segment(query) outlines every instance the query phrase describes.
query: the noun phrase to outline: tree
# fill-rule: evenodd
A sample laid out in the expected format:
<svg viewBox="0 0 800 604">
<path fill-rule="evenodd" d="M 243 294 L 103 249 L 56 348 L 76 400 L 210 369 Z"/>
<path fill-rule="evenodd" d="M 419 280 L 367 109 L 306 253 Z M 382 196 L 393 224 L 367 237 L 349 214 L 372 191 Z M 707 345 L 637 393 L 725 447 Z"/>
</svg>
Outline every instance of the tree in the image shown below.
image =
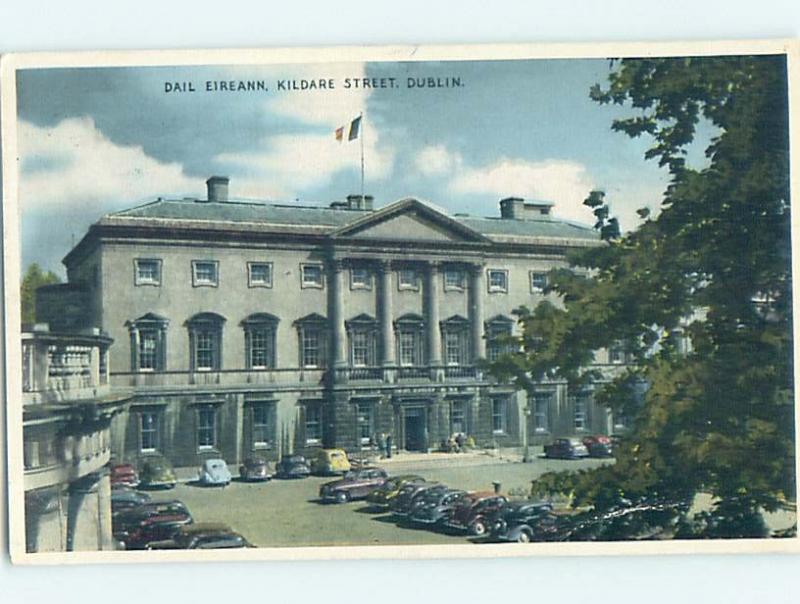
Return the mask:
<svg viewBox="0 0 800 604">
<path fill-rule="evenodd" d="M 591 505 L 595 514 L 636 500 L 690 501 L 697 493 L 710 493 L 716 502 L 709 512 L 689 517 L 688 506 L 670 506 L 657 520 L 685 537 L 753 537 L 767 534 L 759 510 L 773 510 L 795 493 L 792 372 L 788 106 L 786 64 L 784 56 L 733 56 L 614 60 L 607 89 L 595 84 L 589 95 L 597 102 L 633 106 L 635 116 L 614 121 L 611 128 L 632 137 L 647 136 L 654 142 L 645 155 L 670 171 L 670 181 L 656 218 L 641 209 L 642 225 L 622 237 L 602 193 L 593 191 L 584 203 L 593 208 L 603 245 L 570 256 L 571 268 L 553 271 L 550 288 L 563 302 L 558 306 L 547 302 L 518 312 L 523 334 L 516 340 L 521 351 L 502 358 L 491 367 L 496 374 L 528 389 L 544 376 L 560 376 L 573 385 L 595 382 L 597 401 L 634 420 L 630 436 L 618 452 L 616 464 L 571 475 L 546 475 L 538 484 L 539 489 L 573 493 L 575 505 Z M 605 382 L 592 367 L 594 352 L 620 341 L 634 361 L 626 371 Z M 701 118 L 718 131 L 706 148 L 707 167 L 693 170 L 685 160 Z M 611 523 L 599 538 L 633 538 L 646 532 L 640 523 Z M 681 332 L 692 342 L 689 352 L 677 345 Z"/>
<path fill-rule="evenodd" d="M 56 274 L 51 271 L 44 272 L 37 263 L 32 263 L 27 269 L 21 284 L 21 319 L 23 324 L 31 324 L 36 322 L 35 305 L 35 295 L 36 289 L 45 285 L 60 283 L 60 279 Z"/>
</svg>

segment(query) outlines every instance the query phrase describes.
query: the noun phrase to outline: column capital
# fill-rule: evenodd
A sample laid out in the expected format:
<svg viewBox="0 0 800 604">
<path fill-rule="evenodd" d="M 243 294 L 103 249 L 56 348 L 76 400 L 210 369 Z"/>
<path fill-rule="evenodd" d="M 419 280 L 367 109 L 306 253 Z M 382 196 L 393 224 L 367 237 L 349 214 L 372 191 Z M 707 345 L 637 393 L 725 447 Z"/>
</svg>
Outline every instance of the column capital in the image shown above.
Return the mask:
<svg viewBox="0 0 800 604">
<path fill-rule="evenodd" d="M 346 268 L 347 264 L 347 259 L 338 257 L 336 258 L 332 258 L 328 260 L 328 265 L 330 270 L 334 272 L 340 272 Z"/>
<path fill-rule="evenodd" d="M 375 260 L 376 269 L 380 273 L 387 273 L 392 271 L 393 265 L 391 260 L 387 259 L 379 259 L 381 258 Z"/>
</svg>

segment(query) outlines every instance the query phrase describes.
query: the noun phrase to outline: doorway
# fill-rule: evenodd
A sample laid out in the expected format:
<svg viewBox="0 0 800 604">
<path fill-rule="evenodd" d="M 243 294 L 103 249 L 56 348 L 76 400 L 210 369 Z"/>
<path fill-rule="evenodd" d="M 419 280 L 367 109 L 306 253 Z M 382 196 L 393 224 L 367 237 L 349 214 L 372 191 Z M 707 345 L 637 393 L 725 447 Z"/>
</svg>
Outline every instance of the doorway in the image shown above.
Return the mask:
<svg viewBox="0 0 800 604">
<path fill-rule="evenodd" d="M 404 448 L 408 451 L 422 451 L 427 452 L 428 448 L 427 439 L 427 432 L 426 411 L 424 407 L 406 407 L 404 410 Z"/>
</svg>

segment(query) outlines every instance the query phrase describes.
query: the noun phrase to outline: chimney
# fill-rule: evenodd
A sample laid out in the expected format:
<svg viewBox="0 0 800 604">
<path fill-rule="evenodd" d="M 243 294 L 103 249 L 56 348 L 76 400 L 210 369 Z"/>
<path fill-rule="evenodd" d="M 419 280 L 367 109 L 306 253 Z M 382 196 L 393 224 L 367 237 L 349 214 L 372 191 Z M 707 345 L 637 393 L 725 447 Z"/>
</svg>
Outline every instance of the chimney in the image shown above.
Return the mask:
<svg viewBox="0 0 800 604">
<path fill-rule="evenodd" d="M 542 220 L 550 219 L 551 215 L 551 210 L 554 204 L 546 201 L 526 201 L 522 198 L 516 197 L 509 197 L 501 200 L 500 205 L 501 217 L 504 219 L 527 220 Z"/>
<path fill-rule="evenodd" d="M 207 187 L 207 202 L 228 202 L 228 194 L 229 178 L 221 176 L 212 176 L 206 181 Z"/>
<path fill-rule="evenodd" d="M 372 210 L 374 198 L 369 195 L 364 196 L 358 195 L 347 195 L 347 208 L 353 210 Z"/>
</svg>

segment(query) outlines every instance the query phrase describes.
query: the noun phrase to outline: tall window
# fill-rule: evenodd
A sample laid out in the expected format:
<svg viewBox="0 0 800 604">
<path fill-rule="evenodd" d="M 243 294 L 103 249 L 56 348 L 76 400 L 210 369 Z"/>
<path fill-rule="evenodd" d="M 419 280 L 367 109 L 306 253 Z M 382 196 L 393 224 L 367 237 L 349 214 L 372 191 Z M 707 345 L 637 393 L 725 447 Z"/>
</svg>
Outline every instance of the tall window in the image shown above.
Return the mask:
<svg viewBox="0 0 800 604">
<path fill-rule="evenodd" d="M 586 393 L 580 393 L 573 397 L 573 426 L 576 431 L 583 431 L 588 429 L 588 409 L 589 395 Z"/>
<path fill-rule="evenodd" d="M 357 418 L 358 432 L 361 444 L 364 445 L 369 444 L 374 433 L 374 404 L 370 402 L 357 403 Z"/>
<path fill-rule="evenodd" d="M 204 286 L 209 286 L 216 287 L 218 284 L 218 262 L 207 260 L 192 260 L 192 266 L 193 286 L 197 287 Z"/>
<path fill-rule="evenodd" d="M 311 314 L 295 322 L 298 331 L 300 355 L 300 363 L 301 367 L 310 368 L 318 368 L 325 366 L 326 356 L 326 347 L 327 343 L 326 330 L 327 327 L 325 318 L 316 314 Z"/>
<path fill-rule="evenodd" d="M 305 434 L 306 444 L 317 444 L 321 442 L 322 438 L 322 408 L 321 404 L 315 403 L 305 405 Z"/>
<path fill-rule="evenodd" d="M 549 392 L 536 392 L 533 396 L 533 423 L 534 431 L 538 433 L 549 432 L 549 412 L 550 404 L 552 400 L 553 394 Z"/>
<path fill-rule="evenodd" d="M 190 350 L 193 370 L 200 371 L 217 370 L 221 368 L 222 330 L 225 319 L 214 313 L 201 313 L 191 318 L 187 323 L 190 339 Z"/>
<path fill-rule="evenodd" d="M 275 339 L 278 321 L 277 317 L 267 313 L 259 313 L 248 316 L 242 323 L 245 333 L 245 351 L 246 365 L 248 369 L 267 369 L 276 367 Z"/>
<path fill-rule="evenodd" d="M 547 272 L 532 271 L 529 273 L 530 277 L 530 288 L 532 293 L 542 293 L 547 285 Z"/>
<path fill-rule="evenodd" d="M 152 452 L 158 450 L 159 440 L 159 417 L 157 412 L 149 411 L 140 412 L 139 418 L 140 422 L 140 448 L 142 452 Z"/>
<path fill-rule="evenodd" d="M 161 371 L 165 369 L 166 351 L 166 335 L 168 320 L 153 313 L 149 313 L 137 319 L 126 324 L 129 330 L 131 347 L 131 370 L 144 372 L 155 371 Z"/>
<path fill-rule="evenodd" d="M 503 434 L 507 433 L 508 423 L 508 401 L 507 397 L 496 397 L 492 399 L 492 429 L 494 434 Z"/>
<path fill-rule="evenodd" d="M 216 445 L 216 408 L 212 405 L 199 405 L 197 412 L 197 441 L 199 449 L 213 449 Z"/>
<path fill-rule="evenodd" d="M 346 322 L 346 327 L 348 334 L 350 353 L 350 362 L 353 367 L 358 367 L 373 366 L 377 365 L 377 323 L 373 317 L 363 314 Z"/>
<path fill-rule="evenodd" d="M 134 259 L 134 281 L 135 285 L 150 285 L 159 286 L 161 283 L 161 260 L 149 258 Z"/>
<path fill-rule="evenodd" d="M 275 442 L 276 428 L 276 407 L 275 403 L 269 402 L 256 402 L 252 404 L 252 443 L 254 448 L 263 449 L 269 449 L 273 448 Z"/>
<path fill-rule="evenodd" d="M 441 323 L 441 327 L 444 346 L 444 360 L 447 365 L 466 365 L 470 363 L 471 357 L 469 346 L 469 323 L 467 319 L 456 315 L 447 319 Z"/>
<path fill-rule="evenodd" d="M 456 400 L 451 403 L 451 433 L 457 434 L 458 433 L 467 433 L 466 416 L 466 403 L 462 400 Z"/>
<path fill-rule="evenodd" d="M 512 334 L 513 319 L 499 315 L 486 322 L 485 328 L 486 332 L 487 344 L 486 348 L 487 360 L 491 361 L 495 361 L 503 354 L 513 352 L 513 344 L 507 340 Z"/>
<path fill-rule="evenodd" d="M 424 346 L 424 320 L 419 315 L 404 315 L 395 321 L 396 336 L 398 351 L 397 359 L 401 366 L 420 366 L 425 363 Z"/>
</svg>

